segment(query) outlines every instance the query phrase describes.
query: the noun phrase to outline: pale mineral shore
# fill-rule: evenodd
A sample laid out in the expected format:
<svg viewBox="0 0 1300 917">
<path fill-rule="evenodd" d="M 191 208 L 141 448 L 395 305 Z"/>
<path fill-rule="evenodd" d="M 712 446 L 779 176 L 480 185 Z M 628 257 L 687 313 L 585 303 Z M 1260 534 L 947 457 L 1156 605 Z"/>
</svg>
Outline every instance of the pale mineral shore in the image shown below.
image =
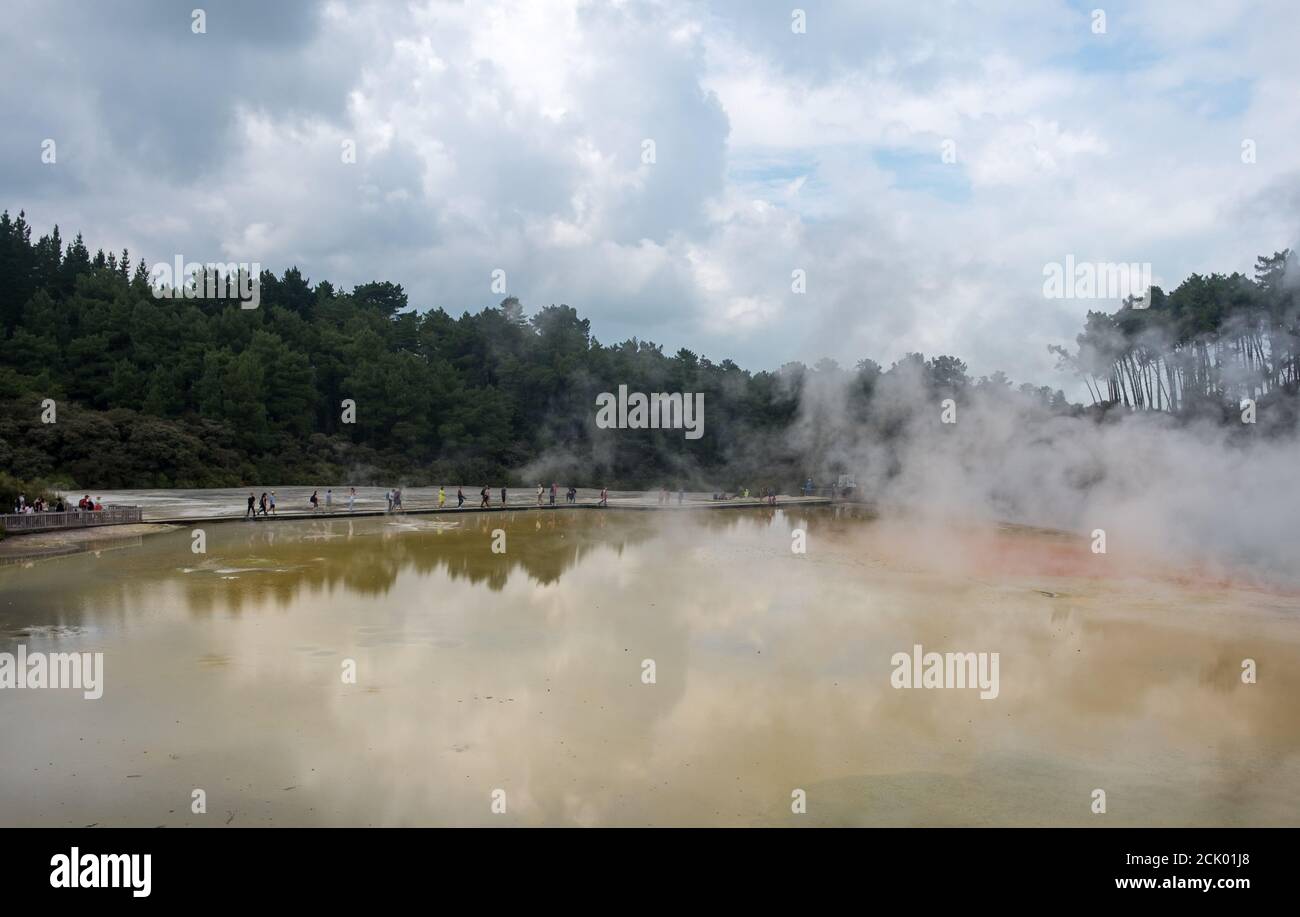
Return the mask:
<svg viewBox="0 0 1300 917">
<path fill-rule="evenodd" d="M 109 525 L 28 533 L 10 533 L 0 544 L 0 560 L 54 556 L 94 549 L 98 545 L 170 531 L 176 525 L 157 523 L 141 523 L 137 524 Z"/>
</svg>

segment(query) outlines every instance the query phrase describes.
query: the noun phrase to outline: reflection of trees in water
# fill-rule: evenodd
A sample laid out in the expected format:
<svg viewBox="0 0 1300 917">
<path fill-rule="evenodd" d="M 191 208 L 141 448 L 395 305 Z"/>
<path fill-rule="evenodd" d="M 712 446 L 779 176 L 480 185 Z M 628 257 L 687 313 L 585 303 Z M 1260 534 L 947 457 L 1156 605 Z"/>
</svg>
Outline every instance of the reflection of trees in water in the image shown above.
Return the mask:
<svg viewBox="0 0 1300 917">
<path fill-rule="evenodd" d="M 845 534 L 859 528 L 863 522 L 875 517 L 865 506 L 844 504 L 831 507 L 794 504 L 693 513 L 694 520 L 710 535 L 723 536 L 743 531 L 756 532 L 766 529 L 779 529 L 784 532 L 795 528 L 832 534 Z"/>
<path fill-rule="evenodd" d="M 387 595 L 403 571 L 432 576 L 442 571 L 450 578 L 501 591 L 512 575 L 524 574 L 540 585 L 554 584 L 600 547 L 613 550 L 612 564 L 625 549 L 645 543 L 659 533 L 676 540 L 678 526 L 706 538 L 726 538 L 786 527 L 842 526 L 846 531 L 857 523 L 828 508 L 767 507 L 681 513 L 577 511 L 475 514 L 458 519 L 455 527 L 440 528 L 427 517 L 337 518 L 282 522 L 242 522 L 207 526 L 208 554 L 192 554 L 190 528 L 151 537 L 140 546 L 98 563 L 86 556 L 42 562 L 42 573 L 58 581 L 43 588 L 29 581 L 25 586 L 40 591 L 41 619 L 75 624 L 87 613 L 127 619 L 145 604 L 141 599 L 178 588 L 190 612 L 202 615 L 222 609 L 237 613 L 246 606 L 288 608 L 304 589 L 319 592 L 341 588 L 362 596 Z M 506 531 L 506 554 L 492 554 L 492 531 L 500 527 Z"/>
<path fill-rule="evenodd" d="M 302 589 L 331 592 L 339 587 L 361 596 L 385 596 L 404 572 L 430 576 L 441 574 L 500 592 L 514 574 L 522 573 L 541 585 L 553 584 L 598 548 L 606 548 L 620 554 L 625 548 L 645 542 L 656 533 L 649 519 L 623 518 L 612 522 L 606 513 L 545 513 L 529 512 L 466 516 L 457 527 L 440 528 L 421 518 L 373 520 L 316 520 L 292 526 L 267 525 L 232 538 L 210 539 L 206 575 L 187 574 L 184 584 L 189 610 L 203 614 L 221 606 L 238 612 L 246 602 L 266 603 L 268 599 L 283 607 L 294 601 Z M 161 569 L 134 579 L 143 588 L 176 575 L 172 569 Z M 506 553 L 493 554 L 493 532 L 498 528 L 506 532 Z M 221 579 L 220 569 L 233 569 L 235 579 Z"/>
</svg>

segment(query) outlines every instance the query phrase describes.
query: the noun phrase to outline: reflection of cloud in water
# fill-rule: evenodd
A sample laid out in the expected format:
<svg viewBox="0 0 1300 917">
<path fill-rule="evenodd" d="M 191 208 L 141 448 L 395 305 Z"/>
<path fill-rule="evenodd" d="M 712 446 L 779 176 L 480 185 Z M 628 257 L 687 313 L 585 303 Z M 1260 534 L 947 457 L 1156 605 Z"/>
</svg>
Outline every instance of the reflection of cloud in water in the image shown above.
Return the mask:
<svg viewBox="0 0 1300 917">
<path fill-rule="evenodd" d="M 447 531 L 393 531 L 381 521 L 321 522 L 341 537 L 308 542 L 297 524 L 279 524 L 274 538 L 244 526 L 211 526 L 205 570 L 266 564 L 259 573 L 231 581 L 176 572 L 190 557 L 187 533 L 162 536 L 109 565 L 72 557 L 57 578 L 36 569 L 8 579 L 33 620 L 91 623 L 106 655 L 108 691 L 94 711 L 47 695 L 21 707 L 0 696 L 8 722 L 38 741 L 0 751 L 15 819 L 24 824 L 92 812 L 100 823 L 133 823 L 144 810 L 168 824 L 202 823 L 174 803 L 194 786 L 212 786 L 212 809 L 237 811 L 236 824 L 1092 824 L 1088 792 L 1101 785 L 1111 799 L 1106 824 L 1286 824 L 1300 819 L 1300 728 L 1291 712 L 1300 683 L 1294 597 L 1099 566 L 1083 544 L 1039 532 L 916 530 L 891 519 L 868 525 L 844 512 L 778 509 L 682 515 L 553 514 L 483 515 Z M 997 651 L 1002 659 L 1001 694 L 995 702 L 957 691 L 891 690 L 889 656 L 916 643 L 935 650 Z M 33 760 L 84 738 L 99 767 L 73 781 Z M 1247 656 L 1260 662 L 1260 684 L 1241 685 L 1238 663 Z M 788 812 L 795 787 L 809 790 L 809 813 L 802 821 Z M 489 793 L 507 790 L 509 815 L 489 815 Z M 809 554 L 790 553 L 792 527 L 808 529 Z M 359 683 L 345 686 L 338 675 L 344 659 L 356 660 Z M 507 531 L 507 554 L 491 554 L 491 531 Z M 657 684 L 640 683 L 643 659 L 655 660 Z M 120 773 L 144 774 L 125 789 Z"/>
</svg>

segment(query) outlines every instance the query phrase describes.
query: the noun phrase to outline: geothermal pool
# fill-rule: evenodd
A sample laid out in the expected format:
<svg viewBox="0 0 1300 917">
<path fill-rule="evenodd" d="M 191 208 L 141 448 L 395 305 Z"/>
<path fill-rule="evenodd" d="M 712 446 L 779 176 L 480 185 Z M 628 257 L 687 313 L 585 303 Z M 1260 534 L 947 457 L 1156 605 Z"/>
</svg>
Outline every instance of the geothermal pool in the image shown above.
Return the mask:
<svg viewBox="0 0 1300 917">
<path fill-rule="evenodd" d="M 103 653 L 102 697 L 91 701 L 73 689 L 0 689 L 0 824 L 69 826 L 470 825 L 1294 825 L 1300 823 L 1300 595 L 1092 555 L 1084 538 L 983 525 L 964 529 L 862 517 L 842 507 L 646 513 L 589 511 L 207 524 L 205 554 L 194 554 L 188 526 L 105 550 L 0 567 L 0 653 Z M 923 650 L 1000 654 L 997 697 L 968 688 L 893 688 L 894 655 Z M 792 552 L 792 529 L 806 531 L 806 554 Z M 1242 660 L 1254 660 L 1256 683 L 1242 683 Z M 505 532 L 505 553 L 493 553 L 494 529 Z M 1093 813 L 1096 789 L 1105 790 L 1106 813 Z"/>
</svg>

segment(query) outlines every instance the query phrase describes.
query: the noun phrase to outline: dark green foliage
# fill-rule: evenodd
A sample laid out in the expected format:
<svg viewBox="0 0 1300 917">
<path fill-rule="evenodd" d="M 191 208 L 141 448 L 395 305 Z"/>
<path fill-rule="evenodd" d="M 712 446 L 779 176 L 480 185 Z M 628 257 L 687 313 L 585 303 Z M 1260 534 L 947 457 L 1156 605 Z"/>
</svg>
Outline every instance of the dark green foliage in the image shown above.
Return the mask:
<svg viewBox="0 0 1300 917">
<path fill-rule="evenodd" d="M 835 433 L 856 424 L 886 438 L 907 419 L 896 397 L 875 405 L 877 391 L 920 384 L 935 398 L 1013 388 L 1001 373 L 972 383 L 961 359 L 910 354 L 886 371 L 868 359 L 847 371 L 830 360 L 756 373 L 682 349 L 670 356 L 647 340 L 602 345 L 592 337 L 589 322 L 567 305 L 544 307 L 529 318 L 516 298 L 456 319 L 440 309 L 417 313 L 398 284 L 373 281 L 346 292 L 325 281 L 314 285 L 296 268 L 260 275 L 260 308 L 243 310 L 233 299 L 156 298 L 142 261 L 132 270 L 128 254 L 91 256 L 80 236 L 67 245 L 56 230 L 34 242 L 24 215 L 0 219 L 0 468 L 17 479 L 95 488 L 225 486 L 316 482 L 533 485 L 554 479 L 586 486 L 726 488 L 799 485 L 809 473 L 825 483 Z M 1128 399 L 1162 370 L 1180 373 L 1181 406 L 1196 392 L 1223 400 L 1223 357 L 1237 352 L 1268 389 L 1296 386 L 1294 303 L 1282 284 L 1286 253 L 1261 260 L 1257 279 L 1193 277 L 1143 313 L 1091 314 L 1073 365 L 1110 385 L 1110 400 Z M 706 419 L 703 438 L 687 441 L 680 430 L 606 431 L 595 427 L 595 397 L 622 384 L 637 392 L 704 392 Z M 1015 393 L 1054 413 L 1075 412 L 1061 392 L 1025 386 Z M 58 423 L 41 423 L 41 399 L 56 400 Z M 1175 341 L 1172 353 L 1158 350 L 1153 326 Z M 342 422 L 344 399 L 356 402 L 356 423 Z"/>
</svg>

